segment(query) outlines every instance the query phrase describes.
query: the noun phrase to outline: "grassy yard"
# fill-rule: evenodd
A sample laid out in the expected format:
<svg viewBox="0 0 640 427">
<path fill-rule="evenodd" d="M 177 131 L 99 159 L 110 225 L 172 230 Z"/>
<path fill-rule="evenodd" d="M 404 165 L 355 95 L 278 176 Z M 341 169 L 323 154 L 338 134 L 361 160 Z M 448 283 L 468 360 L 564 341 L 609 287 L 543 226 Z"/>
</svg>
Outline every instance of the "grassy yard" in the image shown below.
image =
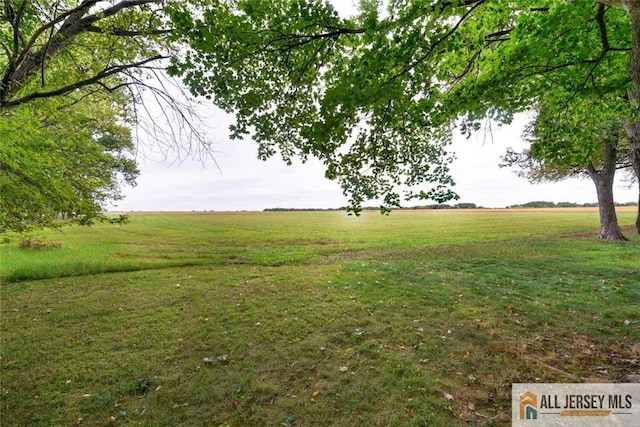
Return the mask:
<svg viewBox="0 0 640 427">
<path fill-rule="evenodd" d="M 135 214 L 128 225 L 100 224 L 90 228 L 73 227 L 33 233 L 33 238 L 62 244 L 59 249 L 19 249 L 17 236 L 6 236 L 0 247 L 1 309 L 0 368 L 1 380 L 0 425 L 5 426 L 98 426 L 121 425 L 168 426 L 371 426 L 510 425 L 510 384 L 516 382 L 625 382 L 627 374 L 640 373 L 640 241 L 627 227 L 628 243 L 605 243 L 597 240 L 597 212 L 590 210 L 547 211 L 507 210 L 503 211 L 398 211 L 387 217 L 369 211 L 357 219 L 340 212 L 165 214 Z M 633 209 L 619 212 L 620 223 L 629 227 L 635 219 Z"/>
</svg>

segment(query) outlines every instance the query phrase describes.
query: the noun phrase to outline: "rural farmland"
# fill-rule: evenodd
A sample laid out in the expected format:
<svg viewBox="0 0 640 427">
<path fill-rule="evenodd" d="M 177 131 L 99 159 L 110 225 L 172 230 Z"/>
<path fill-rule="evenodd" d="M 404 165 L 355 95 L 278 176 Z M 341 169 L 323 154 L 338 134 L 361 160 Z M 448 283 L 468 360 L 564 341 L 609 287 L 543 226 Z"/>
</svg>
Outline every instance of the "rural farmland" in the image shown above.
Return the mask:
<svg viewBox="0 0 640 427">
<path fill-rule="evenodd" d="M 28 237 L 42 247 L 19 248 L 26 236 L 7 234 L 1 246 L 1 409 L 3 426 L 105 425 L 185 426 L 206 425 L 239 426 L 510 425 L 511 415 L 510 385 L 515 382 L 627 382 L 630 375 L 640 373 L 640 241 L 633 233 L 634 207 L 619 210 L 619 220 L 631 240 L 623 243 L 598 240 L 598 209 L 397 211 L 388 216 L 369 211 L 357 218 L 338 212 L 134 213 L 126 225 L 103 223 L 88 227 L 73 226 L 32 232 Z"/>
<path fill-rule="evenodd" d="M 483 426 L 535 427 L 551 423 L 591 427 L 636 425 L 640 415 L 640 209 L 640 0 L 1 0 L 0 5 L 0 426 L 218 426 L 222 427 Z"/>
</svg>

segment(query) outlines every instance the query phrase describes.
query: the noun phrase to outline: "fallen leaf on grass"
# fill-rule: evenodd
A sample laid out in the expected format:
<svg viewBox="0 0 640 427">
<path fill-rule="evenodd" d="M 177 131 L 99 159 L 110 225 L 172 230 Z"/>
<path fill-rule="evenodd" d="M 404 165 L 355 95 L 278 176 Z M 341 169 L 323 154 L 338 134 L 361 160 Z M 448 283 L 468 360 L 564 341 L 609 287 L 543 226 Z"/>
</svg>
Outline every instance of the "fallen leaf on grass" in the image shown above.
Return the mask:
<svg viewBox="0 0 640 427">
<path fill-rule="evenodd" d="M 470 411 L 475 411 L 475 406 L 473 402 L 469 402 L 467 406 Z"/>
</svg>

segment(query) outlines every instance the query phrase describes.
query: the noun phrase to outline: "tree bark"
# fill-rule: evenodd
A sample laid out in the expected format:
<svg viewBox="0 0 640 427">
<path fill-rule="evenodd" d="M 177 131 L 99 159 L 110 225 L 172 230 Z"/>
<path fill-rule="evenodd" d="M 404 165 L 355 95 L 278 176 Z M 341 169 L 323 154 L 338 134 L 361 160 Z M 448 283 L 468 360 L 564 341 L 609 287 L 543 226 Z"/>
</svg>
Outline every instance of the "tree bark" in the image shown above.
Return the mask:
<svg viewBox="0 0 640 427">
<path fill-rule="evenodd" d="M 600 233 L 600 238 L 609 241 L 624 241 L 628 240 L 623 234 L 619 226 L 615 209 L 613 191 L 613 187 L 616 168 L 617 152 L 617 141 L 614 139 L 603 139 L 605 157 L 602 168 L 598 171 L 591 163 L 587 167 L 587 172 L 595 184 L 597 195 L 601 228 Z"/>
<path fill-rule="evenodd" d="M 637 232 L 640 236 L 640 122 L 627 121 L 625 124 L 625 130 L 629 141 L 630 151 L 630 159 L 633 169 L 638 181 L 638 207 L 635 224 Z"/>
<path fill-rule="evenodd" d="M 590 172 L 590 175 L 596 187 L 599 210 L 599 214 L 601 227 L 600 232 L 600 239 L 611 241 L 624 241 L 628 240 L 624 235 L 621 230 L 618 223 L 613 197 L 612 183 L 609 184 L 607 179 L 603 179 L 597 172 L 594 176 Z"/>
<path fill-rule="evenodd" d="M 623 0 L 623 7 L 628 13 L 631 21 L 632 37 L 632 48 L 628 70 L 628 74 L 633 84 L 635 92 L 630 97 L 630 102 L 634 103 L 637 109 L 640 102 L 640 1 L 634 0 Z M 636 121 L 630 121 L 624 125 L 629 140 L 630 152 L 630 157 L 634 171 L 638 180 L 639 190 L 639 199 L 638 210 L 636 218 L 636 230 L 640 235 L 640 122 Z"/>
<path fill-rule="evenodd" d="M 629 101 L 636 104 L 636 109 L 640 103 L 640 1 L 636 0 L 597 0 L 598 2 L 625 10 L 628 14 L 630 18 L 632 34 L 632 47 L 628 71 L 628 74 L 634 86 L 634 93 L 629 94 Z M 630 157 L 634 171 L 638 179 L 639 191 L 639 195 L 638 210 L 636 220 L 636 228 L 639 235 L 640 233 L 640 122 L 634 122 L 629 120 L 625 125 L 626 132 L 629 139 L 630 151 Z"/>
</svg>

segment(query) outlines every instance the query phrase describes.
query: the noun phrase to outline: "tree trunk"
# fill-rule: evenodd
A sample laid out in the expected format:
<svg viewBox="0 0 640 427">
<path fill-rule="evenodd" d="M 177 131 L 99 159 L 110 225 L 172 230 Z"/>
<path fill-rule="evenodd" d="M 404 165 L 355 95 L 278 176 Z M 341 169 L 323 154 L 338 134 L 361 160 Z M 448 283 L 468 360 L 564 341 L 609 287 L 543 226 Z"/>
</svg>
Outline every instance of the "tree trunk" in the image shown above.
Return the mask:
<svg viewBox="0 0 640 427">
<path fill-rule="evenodd" d="M 587 166 L 587 171 L 594 183 L 596 188 L 599 210 L 599 214 L 601 227 L 600 232 L 600 238 L 609 241 L 624 241 L 628 240 L 623 234 L 619 226 L 615 209 L 613 193 L 613 187 L 616 168 L 617 154 L 617 138 L 607 139 L 603 140 L 605 157 L 602 168 L 598 170 L 591 164 Z"/>
<path fill-rule="evenodd" d="M 640 235 L 640 176 L 639 174 L 638 181 L 639 192 L 638 203 L 638 211 L 637 213 L 635 225 L 636 225 L 636 229 L 639 235 Z"/>
<path fill-rule="evenodd" d="M 630 18 L 632 31 L 632 48 L 628 72 L 629 76 L 633 83 L 635 92 L 629 101 L 640 101 L 640 2 L 635 0 L 625 0 L 624 6 L 625 6 Z M 629 139 L 630 151 L 630 156 L 635 174 L 638 179 L 639 189 L 639 200 L 638 211 L 636 219 L 636 228 L 639 235 L 640 233 L 640 122 L 636 122 L 632 123 L 628 123 L 625 127 Z"/>
<path fill-rule="evenodd" d="M 632 34 L 632 46 L 628 70 L 628 74 L 634 86 L 634 93 L 629 94 L 629 98 L 630 102 L 636 102 L 636 109 L 640 98 L 640 1 L 636 0 L 596 0 L 600 3 L 605 4 L 625 10 L 630 17 Z M 638 211 L 636 219 L 636 228 L 639 235 L 640 233 L 640 122 L 636 122 L 628 121 L 625 126 L 630 145 L 630 157 L 634 171 L 638 179 L 639 187 L 639 198 Z"/>
<path fill-rule="evenodd" d="M 635 174 L 638 180 L 638 190 L 639 194 L 638 201 L 638 209 L 635 223 L 637 232 L 640 236 L 640 122 L 627 121 L 625 124 L 625 130 L 629 141 L 630 151 L 630 159 Z"/>
<path fill-rule="evenodd" d="M 628 240 L 624 235 L 621 230 L 618 223 L 613 197 L 612 185 L 608 184 L 606 179 L 602 179 L 596 172 L 595 176 L 590 174 L 591 177 L 596 187 L 598 201 L 600 222 L 601 226 L 600 233 L 600 238 L 604 240 L 613 241 L 624 241 Z"/>
</svg>

